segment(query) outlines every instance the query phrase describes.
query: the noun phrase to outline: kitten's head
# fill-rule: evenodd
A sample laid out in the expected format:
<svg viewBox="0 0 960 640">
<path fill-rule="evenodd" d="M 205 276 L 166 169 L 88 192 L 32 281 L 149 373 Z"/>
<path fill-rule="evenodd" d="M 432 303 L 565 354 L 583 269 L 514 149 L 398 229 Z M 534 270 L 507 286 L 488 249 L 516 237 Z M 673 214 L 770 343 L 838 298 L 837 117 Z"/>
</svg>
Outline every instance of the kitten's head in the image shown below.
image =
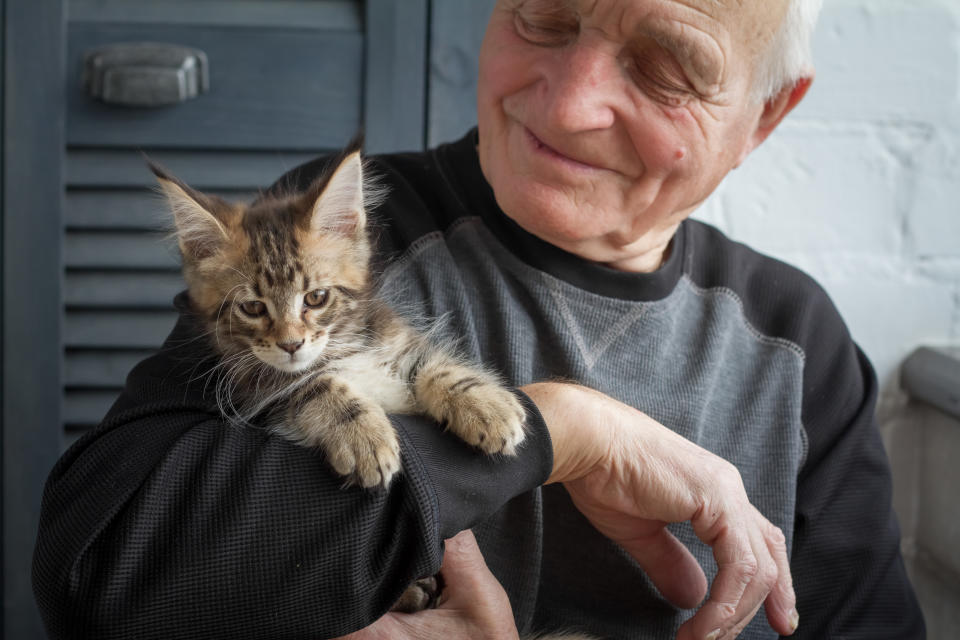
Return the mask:
<svg viewBox="0 0 960 640">
<path fill-rule="evenodd" d="M 358 309 L 368 299 L 370 246 L 366 231 L 365 190 L 369 205 L 369 186 L 365 186 L 361 156 L 356 152 L 347 155 L 334 170 L 319 178 L 306 192 L 280 197 L 264 197 L 251 204 L 229 203 L 217 197 L 197 192 L 161 168 L 151 165 L 172 210 L 192 307 L 207 324 L 214 346 L 223 354 L 251 364 L 258 364 L 249 355 L 277 370 L 294 374 L 341 353 L 362 338 L 362 310 Z"/>
</svg>

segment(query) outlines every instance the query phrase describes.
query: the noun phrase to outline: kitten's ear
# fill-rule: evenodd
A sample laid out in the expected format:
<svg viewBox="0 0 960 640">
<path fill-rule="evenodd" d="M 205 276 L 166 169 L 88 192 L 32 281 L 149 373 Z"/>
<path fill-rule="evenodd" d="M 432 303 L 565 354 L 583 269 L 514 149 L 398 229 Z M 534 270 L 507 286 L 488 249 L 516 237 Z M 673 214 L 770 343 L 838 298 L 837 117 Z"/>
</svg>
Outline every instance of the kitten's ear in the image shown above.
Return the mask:
<svg viewBox="0 0 960 640">
<path fill-rule="evenodd" d="M 179 246 L 184 256 L 200 260 L 217 254 L 229 238 L 225 227 L 212 211 L 210 198 L 196 191 L 153 162 L 148 161 L 149 167 L 157 178 L 161 190 L 166 197 L 174 219 Z"/>
<path fill-rule="evenodd" d="M 355 151 L 346 156 L 334 172 L 313 204 L 310 219 L 310 229 L 316 232 L 335 233 L 352 237 L 366 228 L 366 216 L 364 208 L 364 184 L 362 161 L 359 152 Z"/>
</svg>

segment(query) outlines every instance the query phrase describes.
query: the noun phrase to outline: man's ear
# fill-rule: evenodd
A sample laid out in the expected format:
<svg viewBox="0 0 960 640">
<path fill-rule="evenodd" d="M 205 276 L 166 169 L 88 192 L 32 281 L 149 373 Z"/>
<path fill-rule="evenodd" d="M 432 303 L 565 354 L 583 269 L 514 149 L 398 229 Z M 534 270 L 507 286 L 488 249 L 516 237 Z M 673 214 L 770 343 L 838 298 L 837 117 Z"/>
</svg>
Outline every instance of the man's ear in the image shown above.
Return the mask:
<svg viewBox="0 0 960 640">
<path fill-rule="evenodd" d="M 737 167 L 744 161 L 746 157 L 766 139 L 787 115 L 805 96 L 813 81 L 813 74 L 799 79 L 795 84 L 785 87 L 777 94 L 765 103 L 757 125 L 736 164 Z"/>
</svg>

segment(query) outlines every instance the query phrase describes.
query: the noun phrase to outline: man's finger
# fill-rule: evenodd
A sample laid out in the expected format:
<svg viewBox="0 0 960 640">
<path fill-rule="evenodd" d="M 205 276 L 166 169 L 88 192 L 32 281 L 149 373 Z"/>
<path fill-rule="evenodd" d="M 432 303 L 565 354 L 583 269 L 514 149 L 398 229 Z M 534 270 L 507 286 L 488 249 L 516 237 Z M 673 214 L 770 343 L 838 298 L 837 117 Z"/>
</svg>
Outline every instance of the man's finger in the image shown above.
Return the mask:
<svg viewBox="0 0 960 640">
<path fill-rule="evenodd" d="M 638 562 L 663 596 L 674 605 L 683 608 L 693 608 L 701 602 L 706 594 L 707 584 L 704 572 L 689 550 L 664 527 L 651 534 L 616 542 Z"/>
<path fill-rule="evenodd" d="M 677 639 L 696 638 L 707 638 L 711 640 L 722 637 L 725 631 L 734 627 L 748 612 L 761 604 L 766 591 L 758 597 L 757 582 L 765 557 L 758 557 L 754 550 L 759 546 L 764 556 L 769 555 L 762 540 L 755 546 L 747 527 L 730 525 L 722 528 L 725 532 L 712 543 L 718 566 L 718 572 L 711 586 L 710 597 L 697 613 L 681 627 Z"/>
<path fill-rule="evenodd" d="M 719 569 L 708 602 L 682 627 L 678 638 L 706 638 L 710 640 L 732 638 L 751 621 L 774 587 L 779 583 L 780 569 L 771 552 L 766 534 L 775 529 L 756 511 L 756 521 L 748 524 L 746 536 L 734 537 L 729 541 L 719 541 L 715 549 Z"/>
<path fill-rule="evenodd" d="M 799 622 L 799 617 L 796 610 L 796 598 L 791 575 L 785 537 L 780 529 L 771 524 L 766 535 L 769 551 L 778 568 L 778 576 L 777 581 L 766 601 L 765 607 L 768 620 L 772 628 L 782 635 L 790 635 L 796 630 Z"/>
</svg>

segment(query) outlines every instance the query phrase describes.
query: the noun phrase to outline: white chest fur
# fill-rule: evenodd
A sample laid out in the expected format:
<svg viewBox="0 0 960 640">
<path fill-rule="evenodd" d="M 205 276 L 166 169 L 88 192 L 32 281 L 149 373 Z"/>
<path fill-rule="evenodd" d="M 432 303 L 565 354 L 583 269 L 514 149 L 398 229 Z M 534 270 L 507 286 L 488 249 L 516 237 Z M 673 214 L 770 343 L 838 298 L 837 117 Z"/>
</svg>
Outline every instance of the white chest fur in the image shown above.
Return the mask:
<svg viewBox="0 0 960 640">
<path fill-rule="evenodd" d="M 410 386 L 396 374 L 377 352 L 373 351 L 360 353 L 338 360 L 331 372 L 351 387 L 354 392 L 376 403 L 383 408 L 386 413 L 396 413 L 407 414 L 417 412 L 414 397 Z"/>
</svg>

